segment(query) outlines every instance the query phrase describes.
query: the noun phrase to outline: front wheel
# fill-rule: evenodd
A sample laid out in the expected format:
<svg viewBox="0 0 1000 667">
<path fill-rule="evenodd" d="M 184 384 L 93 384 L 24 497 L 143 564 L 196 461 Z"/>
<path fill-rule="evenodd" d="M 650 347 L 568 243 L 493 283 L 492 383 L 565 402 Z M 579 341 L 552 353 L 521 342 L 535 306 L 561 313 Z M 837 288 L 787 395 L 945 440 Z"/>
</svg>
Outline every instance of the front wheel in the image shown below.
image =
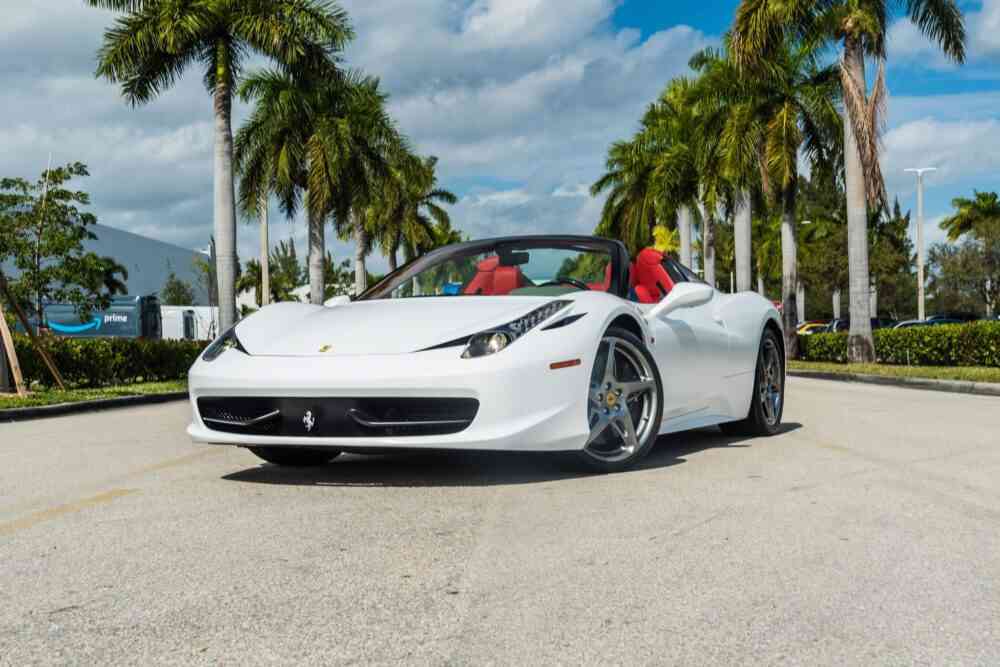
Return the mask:
<svg viewBox="0 0 1000 667">
<path fill-rule="evenodd" d="M 749 413 L 743 420 L 719 425 L 721 429 L 726 435 L 741 436 L 766 436 L 775 434 L 779 429 L 783 413 L 785 380 L 783 353 L 783 341 L 772 329 L 767 328 L 761 338 Z"/>
<path fill-rule="evenodd" d="M 647 455 L 658 435 L 663 409 L 661 380 L 654 360 L 642 341 L 629 331 L 613 327 L 606 332 L 600 343 L 591 377 L 588 396 L 588 414 L 589 434 L 585 447 L 576 455 L 586 468 L 599 472 L 614 472 L 631 468 Z"/>
<path fill-rule="evenodd" d="M 324 465 L 339 456 L 341 452 L 337 450 L 288 447 L 249 447 L 250 451 L 266 462 L 281 466 L 302 467 L 310 467 Z"/>
</svg>

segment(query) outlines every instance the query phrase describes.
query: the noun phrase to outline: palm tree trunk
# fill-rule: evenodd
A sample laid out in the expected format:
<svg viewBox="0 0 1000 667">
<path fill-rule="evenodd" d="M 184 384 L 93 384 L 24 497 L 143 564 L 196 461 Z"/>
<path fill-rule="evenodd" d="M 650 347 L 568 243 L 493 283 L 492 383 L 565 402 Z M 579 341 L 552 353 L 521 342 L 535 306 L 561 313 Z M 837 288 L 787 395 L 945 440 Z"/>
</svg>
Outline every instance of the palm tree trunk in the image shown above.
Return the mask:
<svg viewBox="0 0 1000 667">
<path fill-rule="evenodd" d="M 797 273 L 797 250 L 795 217 L 796 183 L 786 186 L 783 196 L 783 206 L 781 230 L 782 276 L 782 316 L 784 332 L 786 359 L 796 359 L 798 354 L 798 344 L 796 329 L 798 312 L 797 299 L 798 278 Z"/>
<path fill-rule="evenodd" d="M 757 292 L 762 296 L 766 297 L 765 290 L 765 286 L 763 276 L 758 272 L 757 281 Z"/>
<path fill-rule="evenodd" d="M 750 194 L 746 191 L 740 191 L 738 198 L 734 221 L 734 232 L 736 283 L 736 289 L 740 292 L 751 290 L 751 226 L 752 212 Z"/>
<path fill-rule="evenodd" d="M 324 265 L 325 255 L 325 227 L 323 219 L 318 219 L 312 211 L 307 207 L 309 221 L 308 225 L 309 245 L 308 264 L 310 291 L 310 303 L 317 305 L 322 305 L 324 301 L 325 285 Z"/>
<path fill-rule="evenodd" d="M 365 250 L 368 244 L 368 237 L 367 232 L 364 228 L 364 219 L 362 215 L 354 213 L 355 260 L 355 294 L 359 295 L 367 289 L 367 275 L 365 259 Z"/>
<path fill-rule="evenodd" d="M 702 216 L 702 240 L 703 262 L 703 277 L 706 282 L 714 288 L 716 286 L 715 275 L 715 258 L 714 235 L 714 226 L 711 214 L 707 210 L 703 203 L 698 205 Z"/>
<path fill-rule="evenodd" d="M 392 248 L 388 254 L 388 258 L 389 268 L 390 272 L 395 272 L 398 268 L 398 248 Z"/>
<path fill-rule="evenodd" d="M 220 331 L 226 331 L 235 324 L 237 318 L 235 289 L 237 256 L 236 251 L 236 228 L 233 165 L 233 142 L 231 122 L 231 91 L 227 83 L 220 81 L 216 86 L 214 97 L 215 135 L 214 158 L 214 236 L 216 245 L 217 279 Z"/>
<path fill-rule="evenodd" d="M 833 292 L 832 299 L 832 307 L 833 319 L 840 319 L 841 315 L 841 292 L 840 288 L 836 288 Z"/>
<path fill-rule="evenodd" d="M 692 266 L 691 262 L 692 258 L 692 225 L 691 210 L 687 206 L 683 206 L 678 209 L 677 218 L 677 222 L 679 234 L 680 252 L 680 263 L 689 268 Z"/>
<path fill-rule="evenodd" d="M 259 217 L 260 215 L 260 245 L 261 289 L 261 298 L 258 305 L 262 307 L 270 304 L 270 282 L 269 259 L 268 198 L 264 195 L 261 199 Z"/>
<path fill-rule="evenodd" d="M 863 166 L 853 125 L 845 108 L 844 129 L 845 169 L 845 180 L 847 201 L 850 321 L 847 355 L 851 363 L 869 363 L 875 361 L 874 346 L 870 324 L 870 286 L 868 246 L 866 192 Z M 849 37 L 845 42 L 844 63 L 848 71 L 865 90 L 864 56 L 858 41 Z"/>
</svg>

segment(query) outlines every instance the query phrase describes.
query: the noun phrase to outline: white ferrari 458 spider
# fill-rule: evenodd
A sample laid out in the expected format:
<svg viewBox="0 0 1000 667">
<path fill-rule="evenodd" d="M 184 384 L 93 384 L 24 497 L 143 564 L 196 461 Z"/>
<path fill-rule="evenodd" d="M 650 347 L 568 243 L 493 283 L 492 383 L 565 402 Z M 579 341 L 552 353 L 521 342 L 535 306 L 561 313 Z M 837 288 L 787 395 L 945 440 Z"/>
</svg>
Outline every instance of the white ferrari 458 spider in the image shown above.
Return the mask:
<svg viewBox="0 0 1000 667">
<path fill-rule="evenodd" d="M 583 464 L 599 471 L 623 470 L 639 462 L 661 434 L 715 425 L 732 434 L 769 435 L 778 429 L 783 409 L 785 369 L 780 318 L 772 303 L 755 293 L 721 294 L 676 260 L 653 249 L 642 250 L 632 262 L 622 243 L 598 238 L 569 236 L 530 236 L 468 242 L 434 250 L 394 272 L 355 299 L 337 297 L 322 306 L 283 302 L 260 309 L 215 340 L 190 369 L 189 383 L 193 417 L 188 433 L 197 441 L 246 447 L 265 460 L 280 465 L 320 465 L 343 452 L 370 452 L 391 449 L 449 449 L 574 452 Z"/>
</svg>

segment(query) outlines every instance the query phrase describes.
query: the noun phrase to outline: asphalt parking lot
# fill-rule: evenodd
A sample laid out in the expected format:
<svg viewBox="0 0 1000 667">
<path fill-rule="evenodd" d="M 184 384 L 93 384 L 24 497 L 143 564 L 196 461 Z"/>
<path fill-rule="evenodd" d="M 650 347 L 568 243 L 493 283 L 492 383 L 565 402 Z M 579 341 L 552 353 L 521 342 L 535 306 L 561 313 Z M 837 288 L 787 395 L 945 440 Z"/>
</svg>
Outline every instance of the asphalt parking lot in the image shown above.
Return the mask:
<svg viewBox="0 0 1000 667">
<path fill-rule="evenodd" d="M 550 457 L 490 454 L 345 456 L 318 470 L 268 467 L 243 450 L 193 445 L 184 434 L 189 411 L 185 402 L 0 426 L 0 664 L 66 663 L 383 663 L 480 664 L 597 663 L 1000 664 L 1000 399 L 800 379 L 790 379 L 784 433 L 768 440 L 726 439 L 714 429 L 663 438 L 641 470 L 605 477 L 570 474 Z"/>
</svg>

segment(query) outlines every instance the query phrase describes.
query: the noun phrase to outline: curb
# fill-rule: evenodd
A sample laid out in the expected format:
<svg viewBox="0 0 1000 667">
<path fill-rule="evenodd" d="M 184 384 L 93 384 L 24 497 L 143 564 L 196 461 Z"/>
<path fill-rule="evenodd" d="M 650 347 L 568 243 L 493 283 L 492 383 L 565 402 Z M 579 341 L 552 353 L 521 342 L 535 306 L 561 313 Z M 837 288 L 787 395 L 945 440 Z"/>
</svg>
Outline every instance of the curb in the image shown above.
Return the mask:
<svg viewBox="0 0 1000 667">
<path fill-rule="evenodd" d="M 20 408 L 14 408 L 0 410 L 0 422 L 11 422 L 22 421 L 87 412 L 92 412 L 118 408 L 148 405 L 180 400 L 187 400 L 189 395 L 187 391 L 155 394 L 127 396 L 105 399 Z"/>
<path fill-rule="evenodd" d="M 902 378 L 874 375 L 850 373 L 840 373 L 825 371 L 788 370 L 786 374 L 793 377 L 861 383 L 954 393 L 1000 397 L 1000 384 L 965 381 L 941 380 L 922 378 Z"/>
</svg>

